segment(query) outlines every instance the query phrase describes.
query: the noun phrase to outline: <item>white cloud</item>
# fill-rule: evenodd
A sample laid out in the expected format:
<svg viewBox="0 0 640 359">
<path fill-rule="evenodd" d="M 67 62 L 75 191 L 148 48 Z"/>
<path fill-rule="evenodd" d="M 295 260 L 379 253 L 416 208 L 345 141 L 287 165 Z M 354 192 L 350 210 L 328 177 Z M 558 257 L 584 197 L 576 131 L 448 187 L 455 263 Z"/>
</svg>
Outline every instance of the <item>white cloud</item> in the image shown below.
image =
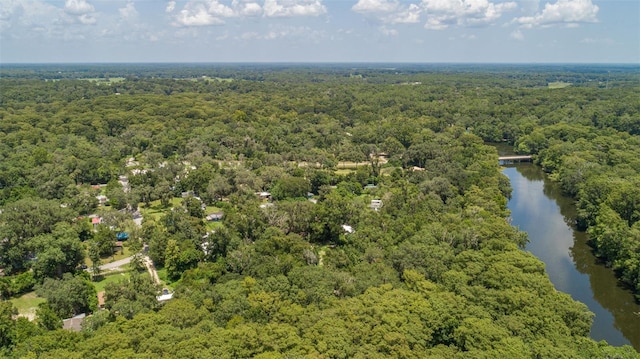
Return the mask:
<svg viewBox="0 0 640 359">
<path fill-rule="evenodd" d="M 420 22 L 420 18 L 422 9 L 418 4 L 401 4 L 397 1 L 385 0 L 360 0 L 352 7 L 352 11 L 380 21 L 385 24 L 415 23 Z"/>
<path fill-rule="evenodd" d="M 245 32 L 235 38 L 237 39 L 246 40 L 270 40 L 285 39 L 293 41 L 305 41 L 303 42 L 315 41 L 325 36 L 325 32 L 314 30 L 306 26 L 290 26 L 276 25 L 269 27 L 269 30 L 264 33 L 252 32 Z"/>
<path fill-rule="evenodd" d="M 414 4 L 410 4 L 408 7 L 401 10 L 393 14 L 386 18 L 386 22 L 393 24 L 400 23 L 416 23 L 420 22 L 420 20 L 422 9 L 418 5 Z"/>
<path fill-rule="evenodd" d="M 170 13 L 174 11 L 176 6 L 176 2 L 174 1 L 169 1 L 166 6 L 165 11 L 168 13 Z"/>
<path fill-rule="evenodd" d="M 95 11 L 94 6 L 83 0 L 66 0 L 64 8 L 67 13 L 76 15 L 80 15 Z"/>
<path fill-rule="evenodd" d="M 352 8 L 353 11 L 359 13 L 388 13 L 395 12 L 400 6 L 397 1 L 383 0 L 359 0 Z"/>
<path fill-rule="evenodd" d="M 217 18 L 225 18 L 232 17 L 236 15 L 233 9 L 219 2 L 219 0 L 209 0 L 208 13 Z"/>
<path fill-rule="evenodd" d="M 250 17 L 259 16 L 262 14 L 262 6 L 255 1 L 251 0 L 232 0 L 232 7 L 239 16 L 246 16 Z"/>
<path fill-rule="evenodd" d="M 95 9 L 85 1 L 67 1 L 57 6 L 45 1 L 35 0 L 11 0 L 7 1 L 0 1 L 0 35 L 4 38 L 26 41 L 37 38 L 56 41 L 56 40 L 73 41 L 86 39 L 92 32 L 84 25 L 95 25 L 97 21 Z"/>
<path fill-rule="evenodd" d="M 64 12 L 74 17 L 74 21 L 81 24 L 86 25 L 93 25 L 98 21 L 94 15 L 95 13 L 95 8 L 85 0 L 65 0 Z"/>
<path fill-rule="evenodd" d="M 226 18 L 234 18 L 257 17 L 259 16 L 270 17 L 319 16 L 328 12 L 321 0 L 264 0 L 264 4 L 260 5 L 257 0 L 232 0 L 230 5 L 226 5 L 220 0 L 191 0 L 184 5 L 184 8 L 173 16 L 175 26 L 198 26 L 217 25 L 224 24 Z M 166 13 L 171 13 L 175 10 L 176 2 L 171 0 L 167 5 L 165 9 Z"/>
<path fill-rule="evenodd" d="M 488 0 L 422 0 L 422 6 L 426 13 L 427 21 L 426 19 L 425 28 L 435 30 L 442 30 L 454 25 L 461 26 L 485 26 L 493 23 L 501 17 L 506 12 L 517 8 L 516 2 L 492 2 Z"/>
<path fill-rule="evenodd" d="M 118 9 L 119 13 L 122 18 L 129 19 L 133 19 L 137 17 L 138 13 L 133 2 L 128 2 L 125 7 L 121 8 Z"/>
<path fill-rule="evenodd" d="M 327 10 L 320 0 L 265 0 L 263 8 L 265 17 L 283 17 L 306 16 L 317 16 L 325 14 Z"/>
<path fill-rule="evenodd" d="M 195 8 L 185 9 L 181 10 L 175 17 L 175 24 L 179 26 L 200 26 L 215 25 L 219 25 L 225 23 L 220 19 L 216 18 L 209 14 L 206 8 L 202 7 L 193 7 Z"/>
<path fill-rule="evenodd" d="M 220 25 L 225 23 L 221 17 L 226 17 L 228 7 L 219 3 L 217 0 L 213 0 L 206 2 L 190 2 L 186 4 L 184 8 L 177 13 L 174 17 L 174 25 L 187 27 L 194 26 L 199 26 Z"/>
<path fill-rule="evenodd" d="M 524 41 L 524 36 L 520 30 L 514 30 L 510 35 L 510 37 L 516 40 L 522 41 L 523 39 Z"/>
<path fill-rule="evenodd" d="M 81 16 L 80 14 L 77 18 L 79 22 L 85 25 L 92 25 L 96 23 L 97 21 L 95 17 L 88 14 L 82 14 Z"/>
<path fill-rule="evenodd" d="M 388 36 L 396 36 L 399 34 L 398 30 L 394 29 L 387 28 L 386 26 L 383 26 L 379 29 L 382 34 Z"/>
<path fill-rule="evenodd" d="M 425 28 L 435 30 L 442 30 L 452 26 L 482 26 L 492 24 L 506 12 L 515 9 L 518 5 L 514 2 L 498 2 L 486 0 L 423 0 L 418 3 L 402 3 L 396 0 L 360 0 L 352 7 L 353 11 L 387 24 L 416 23 L 421 21 L 423 16 L 425 17 Z"/>
<path fill-rule="evenodd" d="M 558 0 L 555 4 L 546 3 L 541 13 L 535 15 L 516 18 L 515 21 L 525 28 L 531 28 L 540 26 L 545 27 L 557 25 L 571 26 L 574 27 L 580 23 L 593 23 L 598 22 L 597 15 L 599 7 L 593 4 L 591 0 Z"/>
</svg>

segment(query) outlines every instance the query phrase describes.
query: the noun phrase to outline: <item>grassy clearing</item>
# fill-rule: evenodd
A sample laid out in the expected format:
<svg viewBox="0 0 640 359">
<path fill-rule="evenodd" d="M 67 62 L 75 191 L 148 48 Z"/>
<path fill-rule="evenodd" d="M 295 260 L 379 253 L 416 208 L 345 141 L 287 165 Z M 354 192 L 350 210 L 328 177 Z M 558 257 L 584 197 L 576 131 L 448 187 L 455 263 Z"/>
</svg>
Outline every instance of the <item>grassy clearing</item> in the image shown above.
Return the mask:
<svg viewBox="0 0 640 359">
<path fill-rule="evenodd" d="M 32 319 L 35 317 L 35 313 L 37 308 L 40 303 L 44 303 L 46 300 L 37 296 L 35 291 L 24 294 L 21 297 L 10 299 L 10 301 L 16 309 L 17 308 L 19 315 Z"/>
<path fill-rule="evenodd" d="M 96 292 L 104 291 L 106 285 L 110 283 L 115 283 L 128 278 L 130 277 L 130 271 L 126 271 L 126 272 L 117 273 L 104 276 L 100 281 L 96 282 L 92 282 L 96 290 Z"/>
<path fill-rule="evenodd" d="M 128 243 L 123 241 L 123 246 L 122 250 L 119 250 L 111 256 L 101 257 L 101 264 L 107 264 L 119 260 L 132 256 L 134 254 L 129 247 Z M 85 257 L 83 263 L 90 269 L 93 264 L 88 255 L 88 250 L 89 242 L 83 243 L 85 251 Z M 114 237 L 114 242 L 116 240 Z"/>
<path fill-rule="evenodd" d="M 157 221 L 168 211 L 173 207 L 178 207 L 181 205 L 183 198 L 172 198 L 171 203 L 169 207 L 163 207 L 159 200 L 151 202 L 149 207 L 142 204 L 139 206 L 141 213 L 144 218 L 150 218 Z M 216 212 L 220 212 L 223 210 L 221 208 L 214 206 L 207 206 L 204 212 L 205 216 Z M 219 222 L 207 222 L 207 230 L 212 230 L 221 226 L 222 224 Z"/>
<path fill-rule="evenodd" d="M 402 170 L 402 168 L 400 167 L 384 167 L 383 169 L 382 167 L 380 171 L 381 175 L 386 176 L 390 175 L 394 170 L 398 169 Z"/>
<path fill-rule="evenodd" d="M 321 246 L 318 251 L 318 266 L 323 266 L 324 264 L 324 258 L 326 254 L 326 252 L 329 247 L 325 245 L 326 246 Z"/>
<path fill-rule="evenodd" d="M 210 77 L 206 76 L 201 76 L 203 77 L 193 78 L 174 78 L 177 80 L 185 80 L 195 82 L 199 81 L 214 82 L 232 82 L 235 80 L 231 78 Z"/>
<path fill-rule="evenodd" d="M 103 263 L 104 264 L 109 263 L 123 259 L 129 257 L 133 254 L 130 249 L 128 245 L 127 246 L 125 241 L 125 244 L 122 249 L 120 252 L 120 250 L 112 256 L 110 257 L 104 258 L 102 259 Z"/>
<path fill-rule="evenodd" d="M 552 82 L 548 83 L 548 88 L 551 89 L 559 89 L 568 87 L 572 85 L 572 83 L 562 82 L 563 81 L 559 81 L 557 82 Z"/>
<path fill-rule="evenodd" d="M 220 222 L 211 222 L 207 221 L 205 225 L 207 232 L 213 231 L 217 229 L 222 227 L 224 225 Z"/>
<path fill-rule="evenodd" d="M 370 162 L 357 162 L 343 161 L 339 161 L 339 162 L 336 166 L 337 169 L 356 169 L 362 167 L 366 167 L 370 166 Z"/>
<path fill-rule="evenodd" d="M 178 282 L 179 281 L 173 282 L 168 278 L 168 276 L 166 268 L 161 268 L 163 269 L 157 269 L 157 273 L 158 277 L 160 280 L 162 288 L 166 288 L 170 290 L 171 291 L 173 291 Z"/>
<path fill-rule="evenodd" d="M 144 218 L 150 218 L 154 220 L 154 221 L 158 221 L 165 213 L 173 207 L 177 207 L 181 205 L 182 198 L 172 198 L 168 207 L 165 207 L 162 205 L 160 200 L 152 201 L 148 207 L 142 203 L 139 204 L 140 212 Z"/>
<path fill-rule="evenodd" d="M 106 84 L 110 85 L 111 84 L 120 82 L 125 81 L 125 77 L 114 77 L 110 78 L 82 78 L 79 80 L 83 80 L 96 83 L 99 84 Z"/>
<path fill-rule="evenodd" d="M 357 172 L 356 171 L 351 169 L 338 169 L 333 172 L 338 175 L 347 175 L 353 173 Z"/>
</svg>

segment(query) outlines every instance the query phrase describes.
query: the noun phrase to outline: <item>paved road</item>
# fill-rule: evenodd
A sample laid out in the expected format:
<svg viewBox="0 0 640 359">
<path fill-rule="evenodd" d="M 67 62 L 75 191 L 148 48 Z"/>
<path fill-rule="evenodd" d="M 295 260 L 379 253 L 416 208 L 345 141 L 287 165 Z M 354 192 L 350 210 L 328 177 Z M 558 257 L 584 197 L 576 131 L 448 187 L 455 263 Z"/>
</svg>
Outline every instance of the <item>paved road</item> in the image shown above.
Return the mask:
<svg viewBox="0 0 640 359">
<path fill-rule="evenodd" d="M 100 269 L 104 271 L 116 269 L 129 263 L 130 263 L 133 257 L 132 256 L 117 261 L 105 264 L 100 266 Z"/>
</svg>

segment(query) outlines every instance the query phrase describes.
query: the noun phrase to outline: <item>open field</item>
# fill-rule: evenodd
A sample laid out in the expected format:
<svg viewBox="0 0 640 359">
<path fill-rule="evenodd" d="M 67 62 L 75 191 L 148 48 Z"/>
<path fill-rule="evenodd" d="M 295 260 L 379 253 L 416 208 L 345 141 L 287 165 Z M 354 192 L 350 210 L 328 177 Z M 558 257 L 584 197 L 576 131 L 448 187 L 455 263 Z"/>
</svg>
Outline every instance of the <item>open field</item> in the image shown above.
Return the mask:
<svg viewBox="0 0 640 359">
<path fill-rule="evenodd" d="M 111 84 L 120 82 L 125 81 L 125 77 L 114 77 L 110 78 L 83 78 L 79 80 L 83 80 L 91 82 L 94 82 L 98 84 L 106 84 L 110 85 Z"/>
<path fill-rule="evenodd" d="M 177 282 L 171 282 L 168 277 L 166 268 L 161 268 L 163 269 L 158 269 L 157 272 L 158 277 L 160 280 L 162 288 L 166 288 L 170 290 L 171 291 L 173 291 Z"/>
<path fill-rule="evenodd" d="M 128 271 L 117 273 L 111 274 L 103 277 L 100 281 L 96 282 L 92 282 L 96 290 L 96 292 L 104 291 L 106 285 L 110 283 L 114 283 L 130 277 L 130 272 L 128 269 Z"/>
<path fill-rule="evenodd" d="M 122 250 L 119 250 L 111 256 L 101 258 L 101 264 L 106 264 L 110 263 L 129 257 L 133 254 L 130 249 L 128 245 L 125 240 Z M 89 258 L 86 254 L 84 261 L 85 265 L 90 268 L 92 264 L 91 260 Z M 87 243 L 85 245 L 85 251 L 88 251 Z"/>
<path fill-rule="evenodd" d="M 572 85 L 572 83 L 571 83 L 559 81 L 557 82 L 552 82 L 548 83 L 548 88 L 551 89 L 559 89 L 568 87 Z"/>
<path fill-rule="evenodd" d="M 143 204 L 139 204 L 140 212 L 144 218 L 150 218 L 154 220 L 154 221 L 158 221 L 166 211 L 170 210 L 173 207 L 179 207 L 182 201 L 182 198 L 172 198 L 169 206 L 165 208 L 162 204 L 160 200 L 152 201 L 148 207 Z"/>
<path fill-rule="evenodd" d="M 37 308 L 39 304 L 45 302 L 44 298 L 37 297 L 35 291 L 24 294 L 20 297 L 11 299 L 10 300 L 15 308 L 17 309 L 20 316 L 24 316 L 31 320 L 35 319 L 35 313 Z"/>
</svg>

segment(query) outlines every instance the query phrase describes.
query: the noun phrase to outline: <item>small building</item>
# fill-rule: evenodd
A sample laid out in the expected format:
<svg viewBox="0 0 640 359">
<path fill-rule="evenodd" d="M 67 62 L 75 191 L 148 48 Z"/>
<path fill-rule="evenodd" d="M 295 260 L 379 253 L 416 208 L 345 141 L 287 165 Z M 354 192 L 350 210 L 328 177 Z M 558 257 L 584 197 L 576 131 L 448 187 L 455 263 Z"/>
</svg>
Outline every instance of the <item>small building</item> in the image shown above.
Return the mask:
<svg viewBox="0 0 640 359">
<path fill-rule="evenodd" d="M 271 197 L 271 196 L 270 192 L 262 191 L 264 192 L 260 192 L 256 193 L 259 197 L 261 199 L 270 199 Z"/>
<path fill-rule="evenodd" d="M 123 251 L 123 242 L 121 241 L 115 241 L 113 245 L 113 252 L 116 253 L 119 251 Z"/>
<path fill-rule="evenodd" d="M 224 216 L 223 212 L 215 212 L 206 216 L 206 220 L 212 222 L 217 222 L 223 219 L 223 215 Z"/>
<path fill-rule="evenodd" d="M 98 308 L 100 309 L 104 309 L 105 307 L 105 291 L 101 291 L 97 293 L 98 304 Z"/>
<path fill-rule="evenodd" d="M 82 325 L 86 317 L 85 313 L 74 316 L 75 317 L 64 319 L 63 322 L 63 329 L 77 332 L 81 331 L 82 327 Z"/>
<path fill-rule="evenodd" d="M 103 206 L 107 203 L 108 199 L 105 195 L 100 195 L 96 196 L 97 201 L 98 199 L 99 205 L 101 205 Z"/>
<path fill-rule="evenodd" d="M 150 171 L 147 169 L 132 169 L 131 172 L 134 175 L 142 175 L 147 173 Z"/>
<path fill-rule="evenodd" d="M 156 296 L 157 301 L 161 303 L 163 303 L 173 298 L 173 293 L 169 293 L 167 289 L 163 290 L 163 294 Z"/>
<path fill-rule="evenodd" d="M 355 231 L 352 226 L 344 224 L 343 223 L 342 227 L 345 232 L 350 233 L 354 233 Z"/>
<path fill-rule="evenodd" d="M 383 206 L 383 204 L 382 200 L 376 199 L 372 200 L 371 201 L 369 207 L 377 211 Z"/>
<path fill-rule="evenodd" d="M 139 166 L 139 161 L 138 163 L 134 157 L 129 157 L 131 158 L 128 158 L 125 165 L 126 167 L 130 167 Z"/>
<path fill-rule="evenodd" d="M 95 230 L 97 227 L 97 226 L 101 224 L 102 222 L 101 218 L 99 217 L 93 217 L 92 219 L 91 217 L 91 222 Z"/>
<path fill-rule="evenodd" d="M 195 193 L 192 191 L 185 191 L 187 192 L 182 192 L 181 194 L 181 198 L 186 198 L 190 196 L 195 196 Z"/>
</svg>

